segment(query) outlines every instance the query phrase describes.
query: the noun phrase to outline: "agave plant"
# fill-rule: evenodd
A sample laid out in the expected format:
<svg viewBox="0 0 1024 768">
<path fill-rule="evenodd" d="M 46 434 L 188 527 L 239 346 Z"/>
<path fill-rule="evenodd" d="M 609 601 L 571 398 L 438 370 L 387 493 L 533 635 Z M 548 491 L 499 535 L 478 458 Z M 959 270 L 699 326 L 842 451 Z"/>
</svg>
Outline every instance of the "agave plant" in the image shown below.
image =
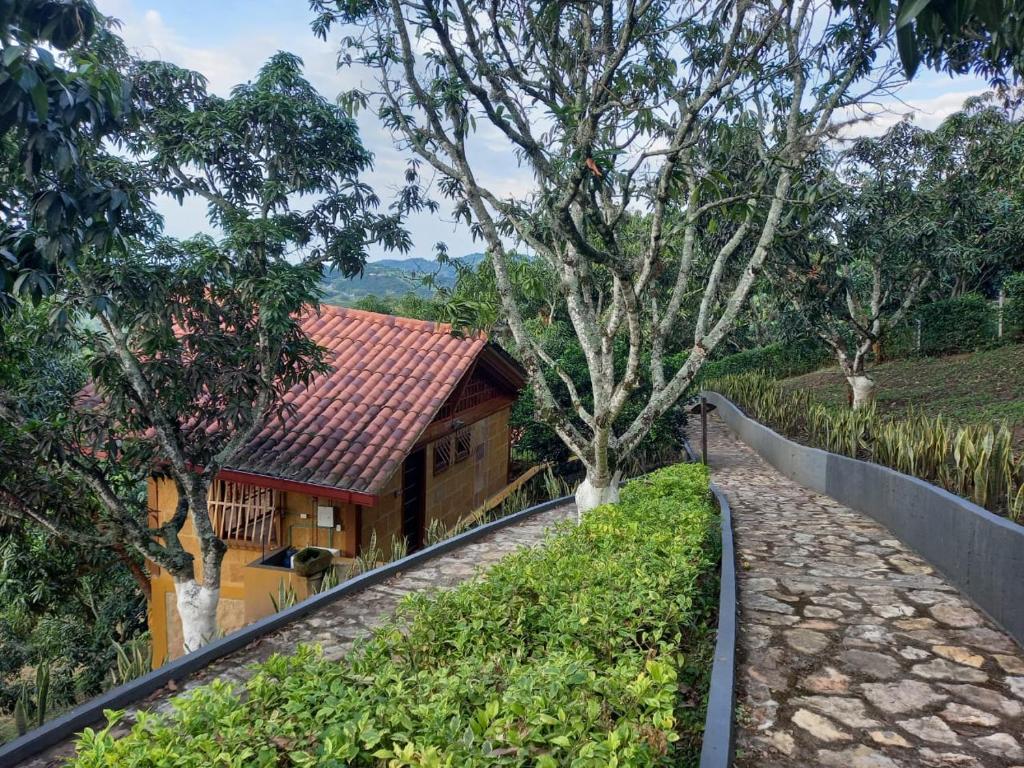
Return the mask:
<svg viewBox="0 0 1024 768">
<path fill-rule="evenodd" d="M 31 728 L 41 727 L 45 723 L 49 699 L 50 667 L 48 660 L 39 663 L 35 671 L 35 677 L 32 692 L 26 683 L 22 684 L 18 698 L 15 703 L 13 714 L 18 735 L 23 735 Z"/>
<path fill-rule="evenodd" d="M 813 403 L 807 392 L 789 392 L 777 382 L 759 373 L 747 373 L 720 378 L 707 386 L 730 398 L 753 417 L 792 437 L 832 452 L 866 459 L 924 479 L 972 500 L 979 505 L 1019 521 L 1024 517 L 1024 455 L 1014 453 L 1012 432 L 1005 424 L 978 424 L 955 427 L 946 419 L 914 411 L 901 418 L 882 416 L 874 407 L 855 411 Z"/>
</svg>

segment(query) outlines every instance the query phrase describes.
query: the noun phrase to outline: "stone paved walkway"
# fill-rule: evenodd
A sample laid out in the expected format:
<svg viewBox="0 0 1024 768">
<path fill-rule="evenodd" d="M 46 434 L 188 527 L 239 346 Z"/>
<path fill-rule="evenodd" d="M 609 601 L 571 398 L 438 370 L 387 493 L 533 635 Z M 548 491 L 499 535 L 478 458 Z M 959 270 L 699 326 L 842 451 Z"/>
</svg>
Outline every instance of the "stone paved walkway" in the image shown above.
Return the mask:
<svg viewBox="0 0 1024 768">
<path fill-rule="evenodd" d="M 783 477 L 712 416 L 709 420 L 710 462 L 714 479 L 733 506 L 740 600 L 739 720 L 736 767 L 833 766 L 840 768 L 908 768 L 920 766 L 987 768 L 1024 765 L 1024 657 L 1020 648 L 979 613 L 932 569 L 874 521 Z"/>
<path fill-rule="evenodd" d="M 474 577 L 480 570 L 495 564 L 505 556 L 521 548 L 535 545 L 549 528 L 565 519 L 576 518 L 575 505 L 570 504 L 528 517 L 525 521 L 498 530 L 476 541 L 403 572 L 382 583 L 340 600 L 292 623 L 215 662 L 189 678 L 179 688 L 187 690 L 217 678 L 241 683 L 253 675 L 253 665 L 276 653 L 290 653 L 300 644 L 319 644 L 328 658 L 341 658 L 357 639 L 368 635 L 391 616 L 398 602 L 409 593 L 448 588 Z M 46 768 L 62 765 L 73 752 L 73 739 L 21 764 L 21 768 Z M 131 714 L 140 709 L 151 711 L 168 711 L 172 697 L 181 692 L 176 685 L 175 690 L 161 689 L 131 709 L 126 720 L 132 720 Z"/>
</svg>

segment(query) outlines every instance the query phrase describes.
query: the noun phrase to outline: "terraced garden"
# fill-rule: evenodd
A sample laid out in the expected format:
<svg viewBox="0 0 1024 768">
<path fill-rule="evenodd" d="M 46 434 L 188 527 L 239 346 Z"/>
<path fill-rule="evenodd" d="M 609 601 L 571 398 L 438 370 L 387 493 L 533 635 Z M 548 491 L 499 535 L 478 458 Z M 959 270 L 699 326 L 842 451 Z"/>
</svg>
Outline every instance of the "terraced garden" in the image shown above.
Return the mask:
<svg viewBox="0 0 1024 768">
<path fill-rule="evenodd" d="M 1010 345 L 980 352 L 935 358 L 910 358 L 879 364 L 870 372 L 877 382 L 877 408 L 882 414 L 905 415 L 912 411 L 934 416 L 941 415 L 958 424 L 1005 421 L 1011 424 L 1017 446 L 1024 446 L 1024 345 Z M 825 404 L 840 405 L 847 403 L 846 383 L 838 368 L 833 365 L 808 374 L 786 379 L 783 383 L 788 390 L 807 392 Z"/>
<path fill-rule="evenodd" d="M 696 765 L 700 747 L 717 597 L 718 525 L 703 466 L 688 465 L 666 468 L 626 486 L 621 503 L 589 512 L 578 526 L 562 525 L 539 546 L 522 549 L 502 560 L 481 578 L 448 591 L 412 594 L 401 603 L 394 617 L 338 662 L 309 647 L 268 659 L 240 690 L 222 681 L 199 687 L 179 699 L 172 714 L 142 715 L 129 734 L 119 739 L 112 730 L 87 731 L 79 743 L 76 768 L 110 766 L 220 765 L 225 766 L 459 765 L 604 766 Z"/>
</svg>

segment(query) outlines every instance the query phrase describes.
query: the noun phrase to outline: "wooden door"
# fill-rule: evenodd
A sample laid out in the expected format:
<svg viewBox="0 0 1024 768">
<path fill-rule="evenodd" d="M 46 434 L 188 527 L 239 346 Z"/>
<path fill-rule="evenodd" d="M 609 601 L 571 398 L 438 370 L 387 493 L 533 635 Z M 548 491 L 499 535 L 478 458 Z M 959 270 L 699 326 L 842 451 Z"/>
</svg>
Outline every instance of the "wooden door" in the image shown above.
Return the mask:
<svg viewBox="0 0 1024 768">
<path fill-rule="evenodd" d="M 422 547 L 426 496 L 426 450 L 422 448 L 410 454 L 405 460 L 402 471 L 402 532 L 410 553 Z"/>
</svg>

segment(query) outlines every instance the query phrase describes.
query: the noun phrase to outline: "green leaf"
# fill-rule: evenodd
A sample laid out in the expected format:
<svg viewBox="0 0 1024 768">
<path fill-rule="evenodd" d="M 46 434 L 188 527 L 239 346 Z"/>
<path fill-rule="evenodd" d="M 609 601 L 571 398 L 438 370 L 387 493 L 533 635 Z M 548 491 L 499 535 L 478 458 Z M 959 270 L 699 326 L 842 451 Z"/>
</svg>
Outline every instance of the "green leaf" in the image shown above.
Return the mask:
<svg viewBox="0 0 1024 768">
<path fill-rule="evenodd" d="M 916 19 L 919 14 L 930 4 L 931 0 L 907 0 L 904 2 L 901 0 L 896 20 L 896 26 L 898 30 L 906 26 Z M 904 65 L 906 69 L 906 59 L 904 58 Z M 901 59 L 903 57 L 901 51 Z"/>
<path fill-rule="evenodd" d="M 14 60 L 21 56 L 23 52 L 23 48 L 17 45 L 13 45 L 2 50 L 2 61 L 4 66 L 10 66 Z"/>
<path fill-rule="evenodd" d="M 877 3 L 874 9 L 874 17 L 880 31 L 883 35 L 888 34 L 890 28 L 891 4 L 890 0 L 876 0 Z"/>
<path fill-rule="evenodd" d="M 48 95 L 45 83 L 39 80 L 32 88 L 30 93 L 33 101 L 36 112 L 40 121 L 46 121 L 48 117 Z"/>
<path fill-rule="evenodd" d="M 974 12 L 980 20 L 988 26 L 995 28 L 999 26 L 1003 21 L 1005 13 L 1005 8 L 1002 0 L 977 0 L 974 7 Z"/>
<path fill-rule="evenodd" d="M 907 79 L 912 79 L 920 62 L 919 52 L 917 46 L 916 35 L 913 26 L 906 26 L 901 28 L 897 28 L 897 44 L 901 60 Z"/>
</svg>

